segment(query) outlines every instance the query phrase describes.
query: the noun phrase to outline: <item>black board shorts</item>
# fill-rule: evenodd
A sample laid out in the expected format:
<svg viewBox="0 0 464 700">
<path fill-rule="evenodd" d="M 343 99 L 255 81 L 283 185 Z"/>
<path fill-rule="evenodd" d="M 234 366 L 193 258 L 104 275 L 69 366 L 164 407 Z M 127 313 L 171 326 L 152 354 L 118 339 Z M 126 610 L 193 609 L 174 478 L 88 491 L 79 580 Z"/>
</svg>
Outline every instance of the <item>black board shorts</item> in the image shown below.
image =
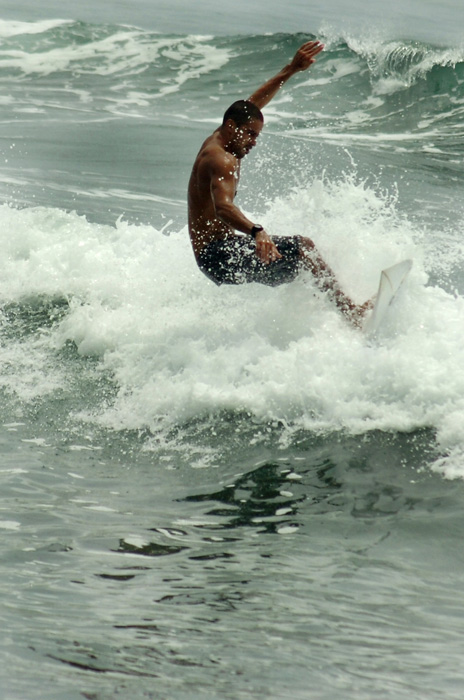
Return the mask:
<svg viewBox="0 0 464 700">
<path fill-rule="evenodd" d="M 228 239 L 212 241 L 199 255 L 197 261 L 202 272 L 210 279 L 219 285 L 226 284 L 241 284 L 255 282 L 270 286 L 276 286 L 293 281 L 296 277 L 300 269 L 300 253 L 301 245 L 299 236 L 285 237 L 271 237 L 283 258 L 266 264 L 261 261 L 256 254 L 256 244 L 252 238 L 237 235 Z"/>
</svg>

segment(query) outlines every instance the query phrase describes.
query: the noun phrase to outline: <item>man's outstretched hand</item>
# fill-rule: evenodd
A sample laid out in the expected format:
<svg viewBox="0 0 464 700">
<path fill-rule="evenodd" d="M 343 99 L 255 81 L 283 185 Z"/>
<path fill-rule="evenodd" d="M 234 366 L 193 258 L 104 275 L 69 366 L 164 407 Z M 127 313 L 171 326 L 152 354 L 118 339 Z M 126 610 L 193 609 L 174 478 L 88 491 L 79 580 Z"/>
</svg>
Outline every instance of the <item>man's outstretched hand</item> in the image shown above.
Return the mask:
<svg viewBox="0 0 464 700">
<path fill-rule="evenodd" d="M 249 98 L 251 102 L 262 110 L 282 87 L 288 79 L 298 72 L 308 69 L 315 61 L 318 54 L 324 49 L 324 45 L 317 40 L 307 42 L 300 47 L 291 61 L 284 68 L 258 88 Z"/>
<path fill-rule="evenodd" d="M 315 62 L 316 58 L 315 58 L 324 48 L 324 44 L 317 40 L 307 42 L 300 47 L 292 60 L 290 65 L 294 72 L 306 70 Z"/>
</svg>

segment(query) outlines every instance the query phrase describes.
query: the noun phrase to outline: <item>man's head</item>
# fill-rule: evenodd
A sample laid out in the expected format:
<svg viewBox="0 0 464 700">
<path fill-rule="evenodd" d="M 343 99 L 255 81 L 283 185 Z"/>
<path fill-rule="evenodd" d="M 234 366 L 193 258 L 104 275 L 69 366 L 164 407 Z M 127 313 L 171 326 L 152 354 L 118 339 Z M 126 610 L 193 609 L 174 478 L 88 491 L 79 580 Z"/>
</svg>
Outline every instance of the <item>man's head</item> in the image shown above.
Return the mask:
<svg viewBox="0 0 464 700">
<path fill-rule="evenodd" d="M 224 135 L 226 143 L 226 148 L 238 158 L 241 159 L 253 148 L 262 129 L 264 120 L 262 112 L 256 105 L 249 101 L 245 100 L 240 100 L 232 104 L 225 112 L 221 129 Z"/>
<path fill-rule="evenodd" d="M 240 100 L 233 103 L 225 112 L 223 120 L 223 125 L 230 119 L 232 119 L 236 126 L 242 126 L 252 119 L 256 119 L 264 123 L 264 118 L 262 112 L 255 104 L 247 100 Z"/>
</svg>

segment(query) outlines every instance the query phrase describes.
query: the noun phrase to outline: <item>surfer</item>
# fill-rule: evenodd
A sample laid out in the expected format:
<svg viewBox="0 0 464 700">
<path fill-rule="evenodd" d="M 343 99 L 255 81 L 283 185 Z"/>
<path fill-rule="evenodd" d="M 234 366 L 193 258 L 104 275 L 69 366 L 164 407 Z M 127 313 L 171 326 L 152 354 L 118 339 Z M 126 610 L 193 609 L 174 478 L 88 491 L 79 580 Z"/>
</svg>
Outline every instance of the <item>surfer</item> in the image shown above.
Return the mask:
<svg viewBox="0 0 464 700">
<path fill-rule="evenodd" d="M 371 302 L 358 306 L 342 291 L 332 271 L 322 258 L 310 238 L 301 236 L 270 236 L 261 225 L 249 219 L 234 203 L 240 176 L 241 161 L 254 147 L 263 127 L 264 119 L 261 110 L 293 75 L 310 67 L 324 47 L 319 41 L 309 41 L 301 46 L 289 64 L 255 91 L 248 99 L 235 102 L 225 111 L 222 124 L 203 143 L 194 163 L 188 188 L 189 232 L 195 257 L 200 270 L 218 285 L 256 282 L 272 286 L 292 281 L 301 269 L 310 270 L 321 290 L 329 292 L 340 311 L 357 326 Z"/>
</svg>

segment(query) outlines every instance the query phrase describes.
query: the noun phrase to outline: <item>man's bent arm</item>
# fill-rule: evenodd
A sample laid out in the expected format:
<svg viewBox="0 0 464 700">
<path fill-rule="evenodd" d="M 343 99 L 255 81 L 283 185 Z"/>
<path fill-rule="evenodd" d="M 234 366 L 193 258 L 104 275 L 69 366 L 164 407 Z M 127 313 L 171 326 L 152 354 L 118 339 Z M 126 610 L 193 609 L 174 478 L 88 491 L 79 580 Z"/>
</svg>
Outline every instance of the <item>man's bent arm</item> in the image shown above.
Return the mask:
<svg viewBox="0 0 464 700">
<path fill-rule="evenodd" d="M 315 61 L 315 56 L 323 50 L 324 45 L 317 41 L 311 41 L 306 43 L 299 49 L 290 63 L 286 66 L 276 75 L 267 81 L 249 97 L 249 101 L 256 105 L 260 109 L 267 105 L 289 78 L 296 73 L 308 69 Z"/>
<path fill-rule="evenodd" d="M 243 233 L 250 234 L 254 225 L 234 203 L 235 182 L 229 166 L 223 163 L 212 162 L 210 176 L 211 180 L 211 193 L 216 214 L 219 219 L 228 226 Z M 264 229 L 257 234 L 255 239 L 256 245 L 256 253 L 258 257 L 263 263 L 267 264 L 276 260 L 282 257 L 274 243 Z"/>
<path fill-rule="evenodd" d="M 216 215 L 220 220 L 228 226 L 243 233 L 250 234 L 253 224 L 234 203 L 235 189 L 235 180 L 230 170 L 230 166 L 226 164 L 213 163 L 210 176 L 211 184 L 211 193 Z"/>
</svg>

